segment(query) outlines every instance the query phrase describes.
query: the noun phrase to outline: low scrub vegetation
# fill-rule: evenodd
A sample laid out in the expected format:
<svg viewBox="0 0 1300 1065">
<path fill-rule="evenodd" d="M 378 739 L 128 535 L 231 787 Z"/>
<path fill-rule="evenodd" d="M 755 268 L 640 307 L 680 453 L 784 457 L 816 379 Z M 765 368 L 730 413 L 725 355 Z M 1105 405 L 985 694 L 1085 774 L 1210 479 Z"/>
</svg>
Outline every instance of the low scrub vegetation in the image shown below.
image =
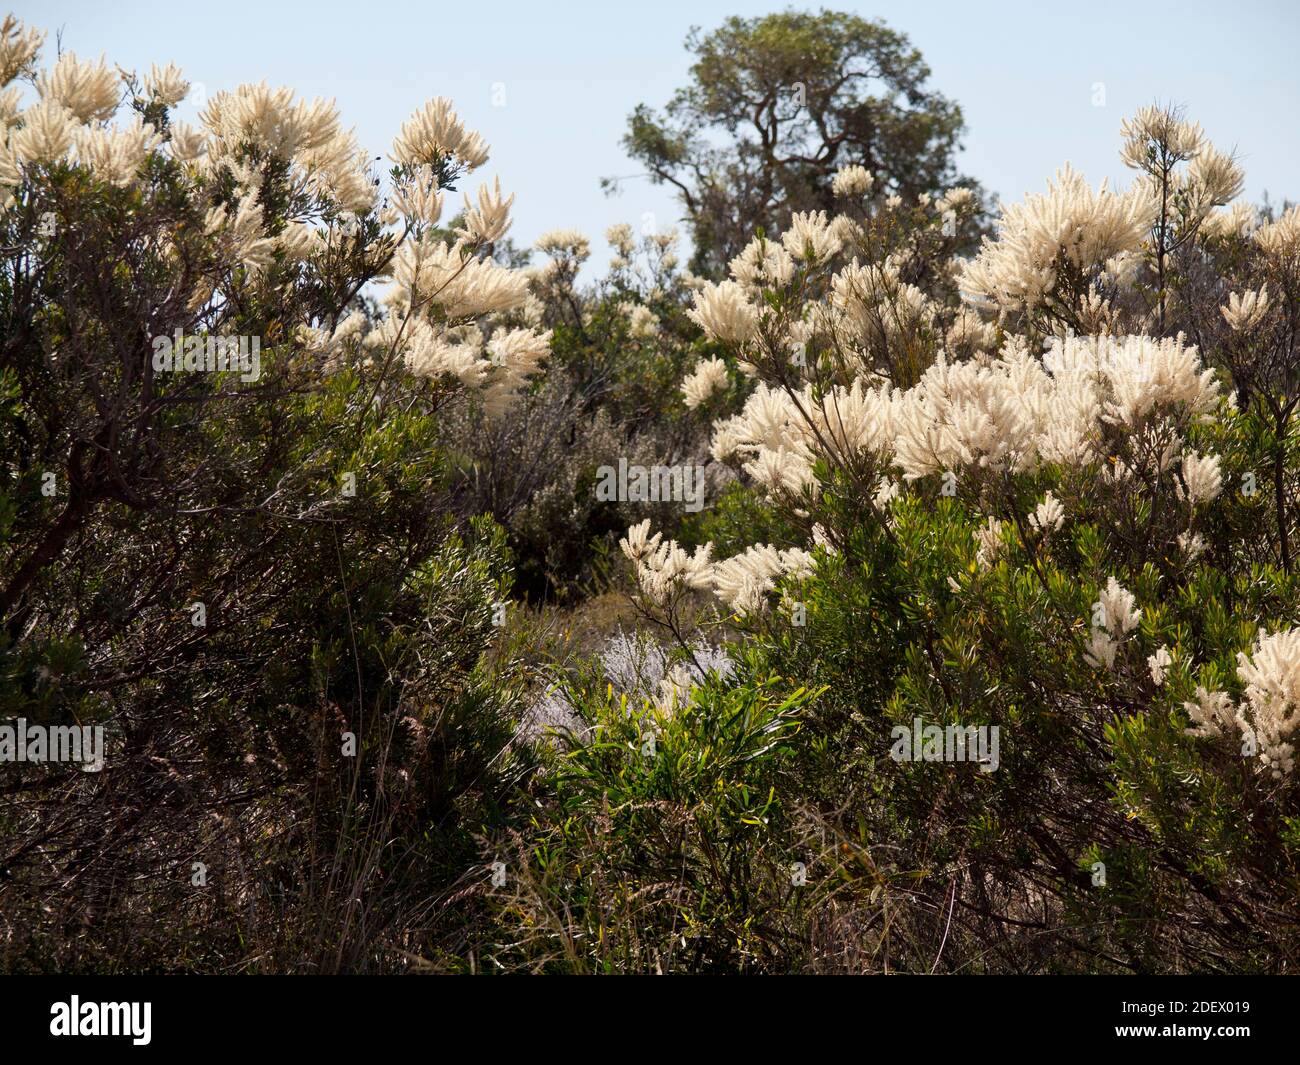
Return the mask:
<svg viewBox="0 0 1300 1065">
<path fill-rule="evenodd" d="M 71 54 L 43 57 L 41 34 L 8 18 L 0 31 L 0 963 L 4 971 L 766 973 L 1291 972 L 1300 956 L 1300 522 L 1300 209 L 1243 203 L 1240 166 L 1176 108 L 1145 107 L 1116 132 L 1128 187 L 1099 189 L 1066 166 L 1038 193 L 989 213 L 980 188 L 951 167 L 961 110 L 923 87 L 928 71 L 901 35 L 849 15 L 739 18 L 695 40 L 694 83 L 661 114 L 636 112 L 627 146 L 682 193 L 694 257 L 676 232 L 608 231 L 609 269 L 588 277 L 589 237 L 555 230 L 525 250 L 508 239 L 513 195 L 473 179 L 490 148 L 440 97 L 412 113 L 382 164 L 347 131 L 335 106 L 255 84 L 214 95 L 192 126 L 176 118 L 189 86 L 173 66 L 135 76 Z M 796 145 L 736 132 L 746 86 L 787 83 L 818 40 Z M 888 60 L 908 109 L 852 89 L 862 57 Z M 48 757 L 56 729 L 103 737 L 101 760 Z M 887 130 L 883 157 L 869 158 L 869 124 Z"/>
</svg>

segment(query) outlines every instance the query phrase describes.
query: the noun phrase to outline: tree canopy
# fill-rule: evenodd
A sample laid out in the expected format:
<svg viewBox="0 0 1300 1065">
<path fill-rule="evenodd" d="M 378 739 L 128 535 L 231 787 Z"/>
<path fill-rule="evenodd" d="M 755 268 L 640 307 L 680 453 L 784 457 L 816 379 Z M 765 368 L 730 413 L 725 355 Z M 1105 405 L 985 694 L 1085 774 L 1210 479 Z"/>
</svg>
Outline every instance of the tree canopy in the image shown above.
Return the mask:
<svg viewBox="0 0 1300 1065">
<path fill-rule="evenodd" d="M 686 45 L 696 57 L 689 84 L 676 92 L 661 114 L 643 103 L 632 112 L 623 144 L 633 158 L 645 164 L 652 180 L 676 188 L 694 237 L 697 269 L 715 271 L 737 254 L 759 226 L 772 232 L 785 226 L 793 212 L 834 209 L 832 178 L 839 168 L 857 163 L 874 174 L 873 196 L 911 198 L 956 184 L 974 187 L 976 183 L 957 174 L 952 157 L 965 127 L 960 106 L 926 86 L 931 71 L 907 37 L 881 22 L 839 12 L 804 13 L 791 10 L 756 18 L 731 17 L 710 34 L 693 28 Z"/>
</svg>

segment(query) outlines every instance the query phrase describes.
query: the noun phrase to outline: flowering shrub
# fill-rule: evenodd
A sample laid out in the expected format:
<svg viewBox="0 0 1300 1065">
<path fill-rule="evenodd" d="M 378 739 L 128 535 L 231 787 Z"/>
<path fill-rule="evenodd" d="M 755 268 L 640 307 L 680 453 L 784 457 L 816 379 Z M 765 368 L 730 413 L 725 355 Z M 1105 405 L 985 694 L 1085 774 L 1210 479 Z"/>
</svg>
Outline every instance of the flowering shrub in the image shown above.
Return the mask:
<svg viewBox="0 0 1300 1065">
<path fill-rule="evenodd" d="M 213 96 L 192 128 L 174 114 L 188 87 L 173 66 L 138 77 L 66 53 L 40 70 L 41 35 L 7 18 L 0 29 L 0 321 L 0 707 L 0 718 L 105 724 L 109 746 L 105 772 L 4 763 L 2 934 L 12 967 L 206 967 L 235 944 L 261 940 L 266 968 L 343 968 L 375 964 L 376 948 L 410 913 L 404 883 L 452 884 L 478 856 L 472 837 L 505 808 L 492 800 L 526 754 L 510 747 L 514 714 L 509 662 L 494 674 L 483 662 L 494 635 L 494 604 L 508 596 L 511 569 L 501 531 L 479 521 L 456 528 L 439 411 L 458 398 L 500 419 L 546 355 L 548 332 L 529 322 L 527 279 L 490 256 L 509 223 L 509 203 L 494 184 L 468 200 L 456 233 L 433 229 L 450 189 L 487 162 L 487 145 L 437 99 L 403 125 L 385 182 L 327 101 L 297 101 L 289 90 L 251 84 Z M 205 357 L 211 339 L 255 341 L 257 374 Z M 346 898 L 371 898 L 354 924 L 337 925 Z M 64 936 L 73 912 L 82 933 Z"/>
<path fill-rule="evenodd" d="M 1093 191 L 1068 167 L 1044 196 L 1004 208 L 996 232 L 971 261 L 951 258 L 947 237 L 966 197 L 864 208 L 855 199 L 862 175 L 841 173 L 845 213 L 796 216 L 781 238 L 758 236 L 731 264 L 731 277 L 698 291 L 692 316 L 756 382 L 740 413 L 713 422 L 713 455 L 733 463 L 800 537 L 716 559 L 708 542 L 689 551 L 640 523 L 623 540 L 646 614 L 672 627 L 680 605 L 703 589 L 757 642 L 766 666 L 821 691 L 804 724 L 819 737 L 786 801 L 811 803 L 845 839 L 865 823 L 871 852 L 925 855 L 904 895 L 918 907 L 907 925 L 918 965 L 932 962 L 941 935 L 965 958 L 999 941 L 1004 965 L 1025 964 L 1022 950 L 1066 968 L 1100 957 L 1137 969 L 1175 949 L 1191 968 L 1265 966 L 1296 951 L 1294 927 L 1262 916 L 1295 906 L 1294 742 L 1300 719 L 1297 588 L 1292 547 L 1298 465 L 1291 425 L 1300 365 L 1295 339 L 1300 209 L 1272 219 L 1230 203 L 1242 185 L 1237 167 L 1176 114 L 1149 108 L 1124 125 L 1124 160 L 1139 173 L 1127 192 Z M 991 774 L 886 761 L 892 728 L 999 726 L 1003 736 L 1001 766 Z M 834 855 L 822 862 L 825 877 L 857 877 Z M 710 370 L 702 365 L 682 385 L 693 393 Z M 1023 945 L 1025 927 L 1055 942 Z"/>
</svg>

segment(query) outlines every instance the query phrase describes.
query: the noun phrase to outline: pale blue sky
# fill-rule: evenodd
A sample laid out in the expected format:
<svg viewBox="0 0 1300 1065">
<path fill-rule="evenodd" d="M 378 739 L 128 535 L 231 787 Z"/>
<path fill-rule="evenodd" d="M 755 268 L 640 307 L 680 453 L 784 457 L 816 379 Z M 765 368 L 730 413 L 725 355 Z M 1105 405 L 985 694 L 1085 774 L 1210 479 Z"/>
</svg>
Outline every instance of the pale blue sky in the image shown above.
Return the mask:
<svg viewBox="0 0 1300 1065">
<path fill-rule="evenodd" d="M 787 5 L 743 0 L 654 0 L 648 3 L 487 0 L 483 2 L 286 3 L 237 0 L 206 4 L 87 0 L 21 0 L 11 9 L 26 22 L 63 34 L 64 48 L 146 71 L 151 62 L 175 61 L 209 92 L 264 78 L 310 96 L 334 97 L 367 148 L 384 155 L 405 117 L 428 98 L 446 94 L 493 148 L 484 174 L 516 193 L 514 238 L 527 244 L 547 228 L 578 228 L 591 236 L 596 260 L 605 258 L 603 230 L 617 220 L 639 224 L 648 211 L 663 225 L 677 221 L 678 209 L 667 191 L 643 181 L 627 182 L 620 197 L 606 198 L 597 179 L 637 172 L 618 146 L 628 113 L 641 100 L 659 107 L 685 79 L 690 60 L 682 45 L 690 25 L 715 26 L 730 14 L 759 15 Z M 932 85 L 961 104 L 969 127 L 959 165 L 1007 200 L 1035 190 L 1067 159 L 1094 184 L 1104 177 L 1125 184 L 1129 175 L 1117 160 L 1119 122 L 1139 107 L 1155 100 L 1181 102 L 1221 148 L 1237 150 L 1247 173 L 1246 197 L 1299 198 L 1300 5 L 1293 0 L 1160 4 L 1095 0 L 1056 9 L 1030 2 L 920 4 L 898 0 L 861 4 L 844 1 L 825 5 L 882 19 L 911 38 L 932 68 Z M 1105 107 L 1093 106 L 1094 84 L 1105 84 Z M 492 105 L 496 84 L 504 87 L 505 107 Z"/>
</svg>

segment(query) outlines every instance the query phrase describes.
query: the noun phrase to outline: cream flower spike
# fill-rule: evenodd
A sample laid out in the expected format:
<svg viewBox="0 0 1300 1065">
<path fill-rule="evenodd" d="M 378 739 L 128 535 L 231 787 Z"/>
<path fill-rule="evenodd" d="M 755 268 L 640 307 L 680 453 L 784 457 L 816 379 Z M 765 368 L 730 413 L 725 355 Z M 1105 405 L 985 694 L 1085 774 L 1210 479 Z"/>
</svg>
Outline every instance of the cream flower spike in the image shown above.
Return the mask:
<svg viewBox="0 0 1300 1065">
<path fill-rule="evenodd" d="M 712 338 L 722 342 L 740 344 L 750 339 L 758 328 L 758 311 L 749 301 L 746 291 L 736 281 L 724 281 L 718 284 L 709 284 L 695 294 L 694 306 L 687 314 L 694 321 Z"/>
<path fill-rule="evenodd" d="M 152 65 L 150 73 L 144 80 L 145 89 L 153 97 L 168 107 L 173 107 L 180 103 L 189 93 L 190 83 L 184 79 L 182 71 L 171 62 L 164 68 L 159 68 L 156 64 Z"/>
<path fill-rule="evenodd" d="M 836 173 L 832 181 L 832 191 L 837 197 L 848 198 L 854 197 L 859 198 L 865 196 L 871 189 L 874 182 L 873 175 L 864 167 L 860 165 L 851 165 L 840 168 Z"/>
<path fill-rule="evenodd" d="M 724 360 L 716 357 L 710 357 L 699 362 L 693 371 L 683 379 L 680 389 L 687 407 L 691 409 L 698 408 L 719 391 L 726 387 L 728 380 L 727 368 Z"/>
<path fill-rule="evenodd" d="M 437 165 L 448 157 L 455 157 L 471 171 L 481 166 L 489 159 L 487 145 L 478 134 L 467 129 L 454 112 L 450 99 L 439 97 L 428 102 L 408 119 L 394 142 L 391 157 L 396 163 L 410 165 Z"/>
<path fill-rule="evenodd" d="M 1260 760 L 1276 779 L 1294 771 L 1294 735 L 1300 725 L 1300 627 L 1257 637 L 1250 655 L 1238 653 L 1238 677 L 1246 685 L 1243 709 L 1247 709 L 1259 748 Z"/>
<path fill-rule="evenodd" d="M 1248 290 L 1243 293 L 1230 293 L 1228 304 L 1220 308 L 1225 321 L 1234 332 L 1246 332 L 1260 322 L 1267 312 L 1270 304 L 1266 282 L 1258 291 Z"/>
<path fill-rule="evenodd" d="M 21 162 L 50 164 L 61 161 L 72 147 L 78 126 L 75 115 L 55 100 L 44 100 L 21 114 L 22 126 L 10 134 L 10 145 Z"/>
<path fill-rule="evenodd" d="M 478 190 L 477 205 L 471 202 L 467 192 L 464 197 L 465 215 L 463 226 L 456 232 L 471 242 L 490 243 L 500 239 L 508 230 L 511 224 L 509 212 L 515 198 L 513 194 L 507 199 L 502 199 L 499 178 L 494 180 L 491 191 L 484 185 Z"/>
<path fill-rule="evenodd" d="M 25 26 L 10 13 L 0 23 L 0 87 L 6 86 L 20 75 L 29 70 L 37 56 L 45 38 L 44 32 Z"/>
<path fill-rule="evenodd" d="M 57 102 L 67 108 L 83 123 L 108 120 L 117 108 L 121 95 L 120 77 L 108 67 L 103 57 L 96 63 L 79 61 L 74 53 L 68 52 L 61 56 L 53 68 L 38 75 L 36 82 L 37 90 L 42 99 Z"/>
</svg>

